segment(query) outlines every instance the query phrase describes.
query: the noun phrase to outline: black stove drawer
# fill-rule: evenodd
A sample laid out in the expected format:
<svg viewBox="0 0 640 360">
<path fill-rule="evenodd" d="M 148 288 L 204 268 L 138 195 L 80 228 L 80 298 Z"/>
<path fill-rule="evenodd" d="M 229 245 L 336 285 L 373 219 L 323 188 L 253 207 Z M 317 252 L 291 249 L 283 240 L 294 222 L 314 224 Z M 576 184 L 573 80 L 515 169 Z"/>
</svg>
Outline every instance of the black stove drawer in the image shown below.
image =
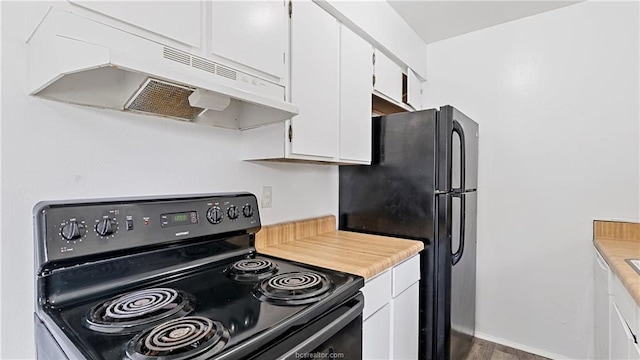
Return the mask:
<svg viewBox="0 0 640 360">
<path fill-rule="evenodd" d="M 362 314 L 364 299 L 362 293 L 356 295 L 322 317 L 306 326 L 265 351 L 251 358 L 254 359 L 362 359 Z"/>
</svg>

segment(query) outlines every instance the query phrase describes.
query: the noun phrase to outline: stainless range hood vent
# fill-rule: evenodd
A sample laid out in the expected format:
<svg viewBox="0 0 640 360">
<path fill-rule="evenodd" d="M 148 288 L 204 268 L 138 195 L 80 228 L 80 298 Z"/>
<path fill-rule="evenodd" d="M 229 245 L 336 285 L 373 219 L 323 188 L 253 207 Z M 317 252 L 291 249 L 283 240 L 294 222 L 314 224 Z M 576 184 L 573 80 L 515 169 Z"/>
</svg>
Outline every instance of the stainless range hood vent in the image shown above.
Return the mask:
<svg viewBox="0 0 640 360">
<path fill-rule="evenodd" d="M 267 80 L 133 34 L 59 9 L 51 8 L 45 17 L 28 40 L 29 62 L 29 94 L 54 100 L 77 104 L 157 115 L 196 123 L 236 129 L 245 129 L 286 120 L 299 113 L 297 106 L 285 101 L 285 87 L 279 83 Z"/>
</svg>

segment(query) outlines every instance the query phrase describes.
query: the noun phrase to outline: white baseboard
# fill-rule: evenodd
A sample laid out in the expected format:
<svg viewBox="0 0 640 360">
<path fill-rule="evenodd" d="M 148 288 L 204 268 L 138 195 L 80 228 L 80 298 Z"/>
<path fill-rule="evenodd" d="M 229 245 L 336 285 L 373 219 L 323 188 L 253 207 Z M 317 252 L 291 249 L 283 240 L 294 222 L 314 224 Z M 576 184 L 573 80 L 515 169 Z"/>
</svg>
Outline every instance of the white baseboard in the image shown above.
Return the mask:
<svg viewBox="0 0 640 360">
<path fill-rule="evenodd" d="M 475 333 L 475 337 L 495 343 L 503 345 L 537 355 L 552 359 L 570 359 L 565 356 L 560 355 L 545 351 L 525 345 L 511 341 L 498 337 L 476 331 Z"/>
</svg>

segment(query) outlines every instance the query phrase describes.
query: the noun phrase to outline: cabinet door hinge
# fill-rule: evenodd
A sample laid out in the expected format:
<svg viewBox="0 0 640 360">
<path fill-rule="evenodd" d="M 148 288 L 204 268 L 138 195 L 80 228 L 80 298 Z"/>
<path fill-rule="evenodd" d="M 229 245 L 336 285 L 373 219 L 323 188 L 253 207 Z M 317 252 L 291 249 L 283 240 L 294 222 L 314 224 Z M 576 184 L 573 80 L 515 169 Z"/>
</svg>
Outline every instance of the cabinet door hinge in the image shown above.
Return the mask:
<svg viewBox="0 0 640 360">
<path fill-rule="evenodd" d="M 291 20 L 292 16 L 292 1 L 290 0 L 288 6 L 288 11 L 289 17 Z"/>
<path fill-rule="evenodd" d="M 375 75 L 372 75 L 372 85 L 375 86 L 376 80 L 376 79 Z"/>
<path fill-rule="evenodd" d="M 292 125 L 289 125 L 288 132 L 288 136 L 289 142 L 292 142 L 293 134 Z"/>
</svg>

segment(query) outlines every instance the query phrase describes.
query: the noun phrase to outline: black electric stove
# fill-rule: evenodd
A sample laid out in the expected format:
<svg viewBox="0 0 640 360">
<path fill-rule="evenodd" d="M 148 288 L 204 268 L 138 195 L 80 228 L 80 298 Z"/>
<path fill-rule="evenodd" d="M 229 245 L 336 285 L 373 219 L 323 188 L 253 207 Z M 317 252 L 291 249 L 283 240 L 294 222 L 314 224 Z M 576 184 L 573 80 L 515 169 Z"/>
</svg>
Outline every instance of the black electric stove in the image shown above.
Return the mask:
<svg viewBox="0 0 640 360">
<path fill-rule="evenodd" d="M 156 198 L 114 199 L 74 202 L 41 202 L 34 209 L 37 290 L 35 321 L 38 359 L 157 359 L 172 360 L 195 359 L 257 359 L 296 358 L 315 356 L 361 358 L 361 316 L 363 300 L 359 290 L 364 284 L 362 277 L 257 254 L 253 246 L 254 235 L 261 227 L 255 195 L 247 193 Z"/>
</svg>

